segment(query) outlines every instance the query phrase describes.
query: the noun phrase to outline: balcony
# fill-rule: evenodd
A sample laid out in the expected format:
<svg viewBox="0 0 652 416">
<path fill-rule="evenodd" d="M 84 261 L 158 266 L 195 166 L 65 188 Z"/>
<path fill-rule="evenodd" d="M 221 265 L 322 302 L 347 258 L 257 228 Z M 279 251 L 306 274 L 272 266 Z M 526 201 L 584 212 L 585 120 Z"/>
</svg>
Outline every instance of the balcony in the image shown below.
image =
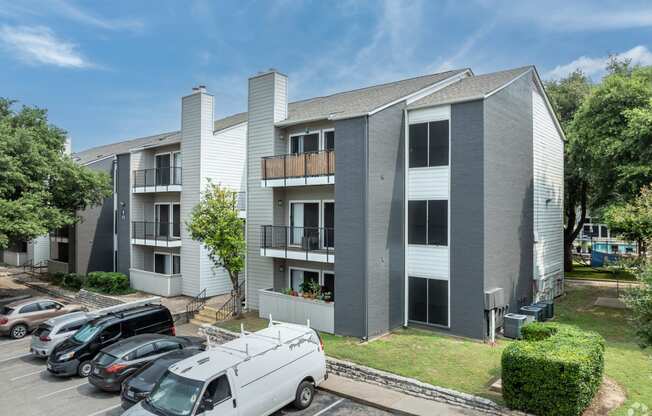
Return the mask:
<svg viewBox="0 0 652 416">
<path fill-rule="evenodd" d="M 137 170 L 133 172 L 133 184 L 132 188 L 133 193 L 162 192 L 179 192 L 182 188 L 182 168 L 178 167 L 165 167 L 161 168 L 156 168 Z"/>
<path fill-rule="evenodd" d="M 320 331 L 328 333 L 334 333 L 334 303 L 288 295 L 269 289 L 261 289 L 259 292 L 259 316 L 262 318 L 267 318 L 271 315 L 278 320 L 298 324 L 306 324 L 309 319 L 311 327 Z"/>
<path fill-rule="evenodd" d="M 180 223 L 160 222 L 138 221 L 132 221 L 132 233 L 131 240 L 132 244 L 160 247 L 181 247 L 180 228 Z"/>
<path fill-rule="evenodd" d="M 131 268 L 130 271 L 130 283 L 132 288 L 144 292 L 166 297 L 177 296 L 181 294 L 182 290 L 182 274 L 163 274 L 139 269 Z"/>
<path fill-rule="evenodd" d="M 261 243 L 260 256 L 330 263 L 335 263 L 334 236 L 334 229 L 322 227 L 305 227 L 283 226 L 263 225 L 261 231 Z"/>
<path fill-rule="evenodd" d="M 335 150 L 323 150 L 318 152 L 300 153 L 266 157 L 261 159 L 261 186 L 266 187 L 278 187 L 335 184 Z"/>
</svg>

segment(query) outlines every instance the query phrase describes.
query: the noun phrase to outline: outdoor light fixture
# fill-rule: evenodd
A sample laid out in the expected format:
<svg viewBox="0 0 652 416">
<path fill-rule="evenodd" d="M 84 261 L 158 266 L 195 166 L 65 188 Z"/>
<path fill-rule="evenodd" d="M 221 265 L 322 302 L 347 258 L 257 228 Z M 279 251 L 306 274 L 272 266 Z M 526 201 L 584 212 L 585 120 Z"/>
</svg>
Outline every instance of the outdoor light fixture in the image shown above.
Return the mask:
<svg viewBox="0 0 652 416">
<path fill-rule="evenodd" d="M 279 272 L 283 273 L 284 271 L 284 266 L 280 265 L 282 266 L 279 266 Z"/>
<path fill-rule="evenodd" d="M 280 207 L 284 206 L 283 205 L 283 200 L 279 199 L 277 202 L 277 206 Z"/>
</svg>

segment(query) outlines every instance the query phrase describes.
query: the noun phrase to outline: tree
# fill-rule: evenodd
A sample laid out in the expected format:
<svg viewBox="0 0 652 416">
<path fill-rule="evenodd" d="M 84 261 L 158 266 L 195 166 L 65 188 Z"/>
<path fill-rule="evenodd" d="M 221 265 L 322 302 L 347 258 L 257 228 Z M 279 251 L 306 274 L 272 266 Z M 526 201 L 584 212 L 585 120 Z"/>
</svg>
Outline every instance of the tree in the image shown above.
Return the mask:
<svg viewBox="0 0 652 416">
<path fill-rule="evenodd" d="M 613 205 L 606 209 L 604 213 L 604 220 L 611 230 L 620 234 L 628 240 L 639 242 L 639 256 L 643 256 L 650 241 L 652 241 L 652 186 L 642 187 L 640 195 L 630 202 Z"/>
<path fill-rule="evenodd" d="M 239 287 L 239 277 L 244 268 L 246 244 L 244 233 L 244 220 L 240 218 L 237 206 L 237 192 L 231 191 L 219 185 L 214 184 L 209 181 L 199 203 L 193 209 L 190 221 L 186 224 L 192 239 L 201 242 L 207 250 L 210 258 L 216 267 L 222 267 L 228 272 L 236 298 L 235 315 L 239 315 L 241 311 L 241 298 L 242 294 Z"/>
<path fill-rule="evenodd" d="M 14 110 L 15 101 L 0 98 L 0 248 L 6 248 L 12 241 L 30 240 L 56 229 L 78 222 L 77 211 L 100 204 L 111 195 L 111 186 L 110 177 L 103 173 L 95 172 L 74 162 L 65 151 L 66 136 L 64 131 L 48 123 L 46 110 L 24 106 L 18 111 Z"/>
<path fill-rule="evenodd" d="M 585 221 L 590 197 L 589 196 L 590 187 L 582 175 L 582 164 L 585 160 L 583 148 L 568 128 L 575 114 L 591 90 L 591 82 L 580 70 L 576 70 L 567 77 L 560 80 L 547 81 L 545 87 L 551 103 L 562 126 L 566 133 L 568 141 L 565 146 L 564 195 L 565 222 L 564 229 L 564 267 L 566 271 L 572 271 L 572 244 L 581 230 Z M 576 218 L 579 210 L 580 217 Z"/>
<path fill-rule="evenodd" d="M 649 264 L 642 269 L 641 273 L 637 276 L 640 284 L 629 289 L 626 293 L 624 297 L 625 302 L 632 312 L 631 319 L 640 340 L 640 345 L 643 349 L 648 346 L 652 346 L 652 265 Z"/>
</svg>

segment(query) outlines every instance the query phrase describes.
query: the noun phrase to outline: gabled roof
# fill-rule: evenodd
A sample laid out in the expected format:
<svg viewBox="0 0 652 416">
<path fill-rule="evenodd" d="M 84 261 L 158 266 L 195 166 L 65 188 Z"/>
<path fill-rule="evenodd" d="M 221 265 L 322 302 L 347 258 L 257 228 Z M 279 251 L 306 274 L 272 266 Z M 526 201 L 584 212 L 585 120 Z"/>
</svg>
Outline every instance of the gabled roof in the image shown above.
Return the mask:
<svg viewBox="0 0 652 416">
<path fill-rule="evenodd" d="M 481 99 L 504 86 L 515 79 L 534 68 L 533 66 L 527 66 L 486 74 L 478 75 L 464 78 L 446 87 L 420 99 L 410 104 L 407 109 L 414 109 L 457 102 L 460 102 Z"/>
<path fill-rule="evenodd" d="M 402 80 L 334 94 L 326 96 L 313 98 L 295 102 L 289 103 L 288 108 L 288 118 L 277 125 L 287 125 L 307 121 L 325 119 L 342 119 L 367 114 L 385 105 L 393 102 L 453 76 L 469 70 L 467 69 L 459 69 Z"/>
</svg>

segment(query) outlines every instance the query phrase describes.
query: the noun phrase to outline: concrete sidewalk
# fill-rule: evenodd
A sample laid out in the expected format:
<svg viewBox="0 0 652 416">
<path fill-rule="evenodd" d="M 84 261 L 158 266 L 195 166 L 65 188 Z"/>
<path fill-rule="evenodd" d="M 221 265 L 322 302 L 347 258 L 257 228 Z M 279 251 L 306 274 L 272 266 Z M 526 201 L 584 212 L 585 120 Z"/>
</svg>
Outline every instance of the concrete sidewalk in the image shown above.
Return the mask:
<svg viewBox="0 0 652 416">
<path fill-rule="evenodd" d="M 449 415 L 454 416 L 478 416 L 487 414 L 474 410 L 450 405 L 443 403 L 408 395 L 373 384 L 356 381 L 329 373 L 328 379 L 319 388 L 364 404 L 398 414 L 417 416 Z"/>
</svg>

